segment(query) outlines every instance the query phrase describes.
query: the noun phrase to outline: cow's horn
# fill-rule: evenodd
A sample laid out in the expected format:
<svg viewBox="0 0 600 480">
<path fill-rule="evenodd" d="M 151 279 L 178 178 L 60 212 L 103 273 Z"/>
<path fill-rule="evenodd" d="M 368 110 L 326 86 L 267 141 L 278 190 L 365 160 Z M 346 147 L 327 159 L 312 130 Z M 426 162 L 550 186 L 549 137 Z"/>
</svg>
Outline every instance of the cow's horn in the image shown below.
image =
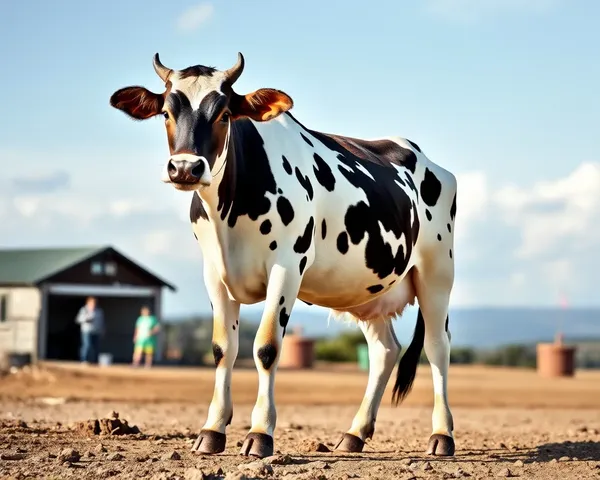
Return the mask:
<svg viewBox="0 0 600 480">
<path fill-rule="evenodd" d="M 244 68 L 244 58 L 242 53 L 238 52 L 238 58 L 237 62 L 234 66 L 229 69 L 225 71 L 225 76 L 230 84 L 235 83 L 242 73 Z"/>
<path fill-rule="evenodd" d="M 166 67 L 160 62 L 159 55 L 158 53 L 155 53 L 153 61 L 153 65 L 156 72 L 161 79 L 166 83 L 168 79 L 172 72 L 172 69 L 170 69 Z"/>
</svg>

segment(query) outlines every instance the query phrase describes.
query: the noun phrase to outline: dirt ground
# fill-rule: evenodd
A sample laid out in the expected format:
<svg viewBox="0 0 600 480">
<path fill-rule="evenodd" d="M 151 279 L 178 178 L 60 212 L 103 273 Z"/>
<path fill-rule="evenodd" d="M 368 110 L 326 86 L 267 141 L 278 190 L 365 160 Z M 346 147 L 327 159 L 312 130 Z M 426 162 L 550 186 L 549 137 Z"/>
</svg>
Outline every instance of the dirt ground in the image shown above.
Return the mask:
<svg viewBox="0 0 600 480">
<path fill-rule="evenodd" d="M 313 371 L 279 371 L 277 377 L 276 397 L 278 412 L 274 457 L 259 461 L 238 456 L 239 447 L 250 425 L 250 414 L 256 393 L 256 372 L 252 369 L 237 368 L 233 378 L 234 418 L 227 432 L 227 451 L 211 457 L 193 455 L 189 450 L 206 416 L 207 407 L 212 395 L 213 370 L 161 368 L 136 370 L 126 367 L 97 368 L 63 364 L 51 364 L 0 377 L 0 478 L 94 479 L 99 478 L 155 479 L 252 478 L 345 479 L 349 478 L 396 479 L 490 478 L 509 477 L 544 479 L 600 478 L 600 372 L 579 372 L 574 379 L 541 379 L 533 371 L 492 368 L 451 366 L 450 400 L 455 422 L 456 456 L 452 458 L 431 457 L 423 454 L 430 431 L 432 396 L 429 367 L 420 368 L 413 391 L 401 407 L 391 407 L 391 381 L 378 416 L 374 438 L 368 442 L 362 454 L 342 454 L 315 451 L 332 449 L 350 424 L 362 398 L 367 374 L 352 367 L 319 366 Z M 117 411 L 119 419 L 139 428 L 141 433 L 124 434 L 117 421 L 102 420 L 113 416 Z M 77 425 L 90 419 L 102 419 L 96 426 L 92 421 L 90 431 Z M 98 434 L 99 427 L 114 434 Z"/>
</svg>

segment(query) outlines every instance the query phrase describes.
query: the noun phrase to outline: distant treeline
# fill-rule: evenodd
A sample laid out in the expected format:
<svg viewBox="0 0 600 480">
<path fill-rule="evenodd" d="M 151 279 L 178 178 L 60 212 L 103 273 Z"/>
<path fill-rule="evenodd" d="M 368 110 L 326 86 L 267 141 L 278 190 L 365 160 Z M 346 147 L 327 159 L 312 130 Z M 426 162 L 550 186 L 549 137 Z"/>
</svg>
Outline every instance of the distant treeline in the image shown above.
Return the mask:
<svg viewBox="0 0 600 480">
<path fill-rule="evenodd" d="M 165 324 L 165 349 L 167 362 L 184 365 L 212 364 L 212 318 L 197 316 L 171 323 Z M 476 364 L 536 368 L 536 344 L 513 344 L 491 349 L 479 349 L 471 347 L 452 346 L 450 361 L 454 364 Z M 358 346 L 366 343 L 361 331 L 343 333 L 335 337 L 317 339 L 315 343 L 315 356 L 317 360 L 332 362 L 358 362 Z M 578 345 L 576 364 L 578 368 L 600 368 L 600 342 L 572 341 Z M 252 358 L 252 348 L 258 324 L 240 320 L 239 325 L 240 342 L 238 359 Z M 421 363 L 428 363 L 424 350 L 420 358 Z"/>
</svg>

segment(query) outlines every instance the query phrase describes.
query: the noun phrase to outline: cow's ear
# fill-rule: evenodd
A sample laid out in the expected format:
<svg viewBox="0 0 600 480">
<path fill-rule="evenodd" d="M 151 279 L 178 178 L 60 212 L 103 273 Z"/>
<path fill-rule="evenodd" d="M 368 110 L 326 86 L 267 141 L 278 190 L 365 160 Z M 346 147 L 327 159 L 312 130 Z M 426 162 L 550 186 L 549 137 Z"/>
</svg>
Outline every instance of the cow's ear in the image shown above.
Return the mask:
<svg viewBox="0 0 600 480">
<path fill-rule="evenodd" d="M 163 96 L 152 92 L 143 87 L 135 86 L 119 89 L 111 96 L 110 101 L 111 106 L 124 112 L 134 119 L 143 120 L 159 114 L 163 107 L 164 100 Z"/>
<path fill-rule="evenodd" d="M 289 110 L 293 107 L 293 100 L 285 93 L 275 89 L 264 88 L 243 96 L 234 94 L 230 103 L 230 108 L 234 117 L 248 117 L 256 121 L 266 121 L 272 119 Z"/>
</svg>

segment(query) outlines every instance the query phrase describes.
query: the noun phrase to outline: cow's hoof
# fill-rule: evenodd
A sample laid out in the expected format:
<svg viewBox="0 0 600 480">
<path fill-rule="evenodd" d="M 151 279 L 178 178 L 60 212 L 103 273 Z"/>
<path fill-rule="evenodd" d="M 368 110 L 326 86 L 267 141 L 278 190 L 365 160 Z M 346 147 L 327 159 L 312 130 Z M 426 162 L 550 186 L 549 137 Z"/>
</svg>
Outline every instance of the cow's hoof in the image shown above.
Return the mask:
<svg viewBox="0 0 600 480">
<path fill-rule="evenodd" d="M 449 436 L 441 434 L 433 434 L 430 438 L 428 443 L 427 454 L 431 455 L 442 456 L 453 456 L 455 452 L 455 446 L 454 439 Z"/>
<path fill-rule="evenodd" d="M 273 437 L 269 435 L 261 433 L 250 432 L 248 433 L 240 451 L 240 455 L 262 458 L 272 456 L 274 452 L 274 448 Z"/>
<path fill-rule="evenodd" d="M 202 430 L 194 443 L 192 447 L 192 451 L 198 454 L 215 454 L 223 452 L 226 446 L 226 435 L 212 430 Z"/>
<path fill-rule="evenodd" d="M 340 452 L 359 453 L 363 451 L 364 443 L 365 442 L 358 437 L 352 434 L 345 433 L 342 438 L 338 444 L 335 448 L 335 450 Z"/>
</svg>

